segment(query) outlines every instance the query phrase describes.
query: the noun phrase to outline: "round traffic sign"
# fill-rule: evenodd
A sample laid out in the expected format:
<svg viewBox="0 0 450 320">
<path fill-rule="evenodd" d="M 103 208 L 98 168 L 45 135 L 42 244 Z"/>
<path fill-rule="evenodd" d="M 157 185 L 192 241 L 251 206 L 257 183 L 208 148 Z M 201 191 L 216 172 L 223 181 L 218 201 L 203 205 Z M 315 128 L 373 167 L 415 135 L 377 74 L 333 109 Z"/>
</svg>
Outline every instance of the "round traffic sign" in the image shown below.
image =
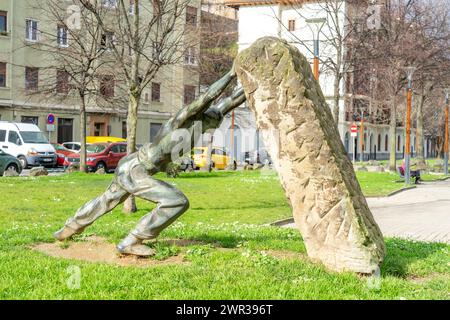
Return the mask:
<svg viewBox="0 0 450 320">
<path fill-rule="evenodd" d="M 355 124 L 354 123 L 351 127 L 351 131 L 352 133 L 356 133 L 358 129 L 357 125 Z"/>
<path fill-rule="evenodd" d="M 54 124 L 55 120 L 55 116 L 52 114 L 48 114 L 47 119 L 47 124 Z"/>
</svg>

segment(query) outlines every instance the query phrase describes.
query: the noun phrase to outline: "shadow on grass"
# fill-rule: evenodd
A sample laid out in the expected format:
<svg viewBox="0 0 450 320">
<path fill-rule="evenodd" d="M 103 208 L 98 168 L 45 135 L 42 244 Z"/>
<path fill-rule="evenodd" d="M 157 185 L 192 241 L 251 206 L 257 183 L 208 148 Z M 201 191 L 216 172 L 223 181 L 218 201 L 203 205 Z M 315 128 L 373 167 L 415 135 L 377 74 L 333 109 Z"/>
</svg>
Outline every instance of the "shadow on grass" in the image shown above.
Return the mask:
<svg viewBox="0 0 450 320">
<path fill-rule="evenodd" d="M 397 238 L 389 238 L 385 240 L 387 249 L 387 253 L 381 269 L 383 275 L 389 275 L 402 278 L 407 277 L 410 272 L 409 266 L 417 261 L 426 259 L 432 255 L 440 251 L 444 248 L 446 248 L 446 244 L 410 241 Z"/>
</svg>

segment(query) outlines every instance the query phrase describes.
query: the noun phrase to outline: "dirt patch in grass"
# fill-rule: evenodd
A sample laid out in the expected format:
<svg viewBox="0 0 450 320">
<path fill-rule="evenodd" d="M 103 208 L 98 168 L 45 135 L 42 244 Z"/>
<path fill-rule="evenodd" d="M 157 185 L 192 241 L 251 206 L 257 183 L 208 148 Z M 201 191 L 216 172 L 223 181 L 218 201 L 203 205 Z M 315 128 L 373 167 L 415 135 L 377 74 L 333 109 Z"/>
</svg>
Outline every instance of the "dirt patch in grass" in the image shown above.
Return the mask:
<svg viewBox="0 0 450 320">
<path fill-rule="evenodd" d="M 103 238 L 95 236 L 91 236 L 86 238 L 82 241 L 57 242 L 51 243 L 42 243 L 32 246 L 32 249 L 53 257 L 77 260 L 89 262 L 102 263 L 124 266 L 145 267 L 171 265 L 189 264 L 189 262 L 184 261 L 184 256 L 181 254 L 169 257 L 163 261 L 150 258 L 143 258 L 127 255 L 123 255 L 118 253 L 114 244 L 108 242 Z"/>
<path fill-rule="evenodd" d="M 298 252 L 289 251 L 285 250 L 265 250 L 265 252 L 269 255 L 279 259 L 287 259 L 291 260 L 298 259 L 307 259 L 307 257 L 305 254 Z"/>
</svg>

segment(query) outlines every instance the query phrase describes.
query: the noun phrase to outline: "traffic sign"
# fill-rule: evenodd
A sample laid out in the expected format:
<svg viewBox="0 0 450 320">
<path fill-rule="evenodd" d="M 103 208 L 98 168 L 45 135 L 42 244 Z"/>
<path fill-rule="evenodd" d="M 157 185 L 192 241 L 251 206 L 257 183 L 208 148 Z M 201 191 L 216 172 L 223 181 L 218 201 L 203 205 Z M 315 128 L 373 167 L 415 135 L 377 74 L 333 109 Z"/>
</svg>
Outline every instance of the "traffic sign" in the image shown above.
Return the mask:
<svg viewBox="0 0 450 320">
<path fill-rule="evenodd" d="M 356 124 L 353 124 L 350 129 L 351 133 L 352 138 L 353 137 L 356 137 L 357 135 L 358 128 Z"/>
<path fill-rule="evenodd" d="M 52 125 L 54 124 L 55 120 L 55 116 L 52 114 L 48 114 L 47 119 L 47 124 Z"/>
</svg>

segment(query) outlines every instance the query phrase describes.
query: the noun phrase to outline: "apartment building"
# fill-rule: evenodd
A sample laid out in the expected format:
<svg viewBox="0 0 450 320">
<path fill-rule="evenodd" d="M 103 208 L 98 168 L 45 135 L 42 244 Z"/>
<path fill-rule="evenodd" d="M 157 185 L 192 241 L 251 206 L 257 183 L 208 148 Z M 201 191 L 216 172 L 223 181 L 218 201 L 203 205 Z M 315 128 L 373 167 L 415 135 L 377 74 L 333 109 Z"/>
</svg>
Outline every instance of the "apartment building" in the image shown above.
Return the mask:
<svg viewBox="0 0 450 320">
<path fill-rule="evenodd" d="M 313 65 L 314 40 L 316 36 L 315 26 L 309 24 L 308 20 L 320 18 L 329 19 L 330 22 L 324 24 L 319 35 L 320 60 L 336 60 L 336 48 L 331 45 L 327 39 L 332 39 L 336 33 L 332 28 L 339 24 L 341 34 L 345 33 L 346 20 L 351 14 L 349 10 L 354 8 L 349 5 L 350 1 L 341 1 L 342 5 L 337 7 L 336 16 L 330 16 L 335 13 L 325 8 L 324 1 L 314 0 L 291 1 L 279 0 L 225 0 L 225 4 L 238 10 L 238 47 L 241 52 L 259 38 L 269 36 L 282 38 L 298 48 Z M 351 159 L 355 153 L 356 159 L 360 159 L 362 152 L 364 160 L 373 159 L 389 159 L 389 126 L 366 118 L 363 149 L 361 148 L 360 137 L 355 140 L 350 135 L 350 128 L 353 123 L 360 124 L 360 118 L 351 116 L 346 112 L 349 108 L 345 97 L 350 93 L 345 85 L 346 79 L 340 82 L 339 119 L 338 129 L 341 139 Z M 255 125 L 255 121 L 250 110 L 244 105 L 237 109 L 233 117 L 227 117 L 221 127 L 222 131 L 233 132 L 231 136 L 227 136 L 225 143 L 226 147 L 232 148 L 236 158 L 241 161 L 249 157 L 249 154 L 260 153 L 260 161 L 264 161 L 264 147 L 259 133 Z M 334 105 L 334 73 L 321 67 L 319 81 L 324 95 L 331 109 Z M 404 151 L 404 127 L 397 127 L 396 137 L 397 143 L 396 149 L 398 158 L 402 158 Z M 366 12 L 369 1 L 355 2 L 364 7 L 363 12 Z M 415 147 L 415 131 L 413 128 L 411 139 L 414 154 Z M 340 23 L 331 23 L 332 19 Z M 231 126 L 235 129 L 230 131 Z"/>
<path fill-rule="evenodd" d="M 71 45 L 64 26 L 57 25 L 45 16 L 45 11 L 39 9 L 44 7 L 47 0 L 0 0 L 0 120 L 34 123 L 49 135 L 50 142 L 79 141 L 80 127 L 79 102 L 75 94 L 70 94 L 61 98 L 56 95 L 41 94 L 40 90 L 44 84 L 46 73 L 52 63 L 39 44 L 51 34 L 57 41 L 57 45 L 62 47 Z M 144 91 L 138 116 L 137 135 L 137 144 L 152 141 L 163 123 L 181 107 L 194 99 L 198 94 L 199 76 L 195 69 L 196 63 L 195 52 L 199 51 L 194 49 L 186 50 L 184 59 L 177 64 L 163 67 Z M 97 100 L 90 101 L 87 107 L 87 135 L 98 136 L 108 135 L 122 137 L 126 137 L 127 98 L 119 83 L 114 81 L 114 75 L 107 75 L 99 78 L 99 95 L 108 98 L 101 103 Z M 179 24 L 194 31 L 200 23 L 200 0 L 191 0 Z M 54 75 L 58 84 L 55 89 L 56 93 L 68 91 L 68 77 L 63 72 Z M 54 114 L 56 119 L 54 128 L 48 128 L 46 121 L 48 114 Z M 104 0 L 102 5 L 111 6 L 118 5 L 116 0 Z M 101 40 L 106 42 L 112 35 L 102 35 Z M 133 14 L 131 5 L 135 2 L 130 0 L 130 14 Z M 108 102 L 108 100 L 115 100 L 114 104 Z M 153 8 L 145 8 L 150 12 Z"/>
</svg>

